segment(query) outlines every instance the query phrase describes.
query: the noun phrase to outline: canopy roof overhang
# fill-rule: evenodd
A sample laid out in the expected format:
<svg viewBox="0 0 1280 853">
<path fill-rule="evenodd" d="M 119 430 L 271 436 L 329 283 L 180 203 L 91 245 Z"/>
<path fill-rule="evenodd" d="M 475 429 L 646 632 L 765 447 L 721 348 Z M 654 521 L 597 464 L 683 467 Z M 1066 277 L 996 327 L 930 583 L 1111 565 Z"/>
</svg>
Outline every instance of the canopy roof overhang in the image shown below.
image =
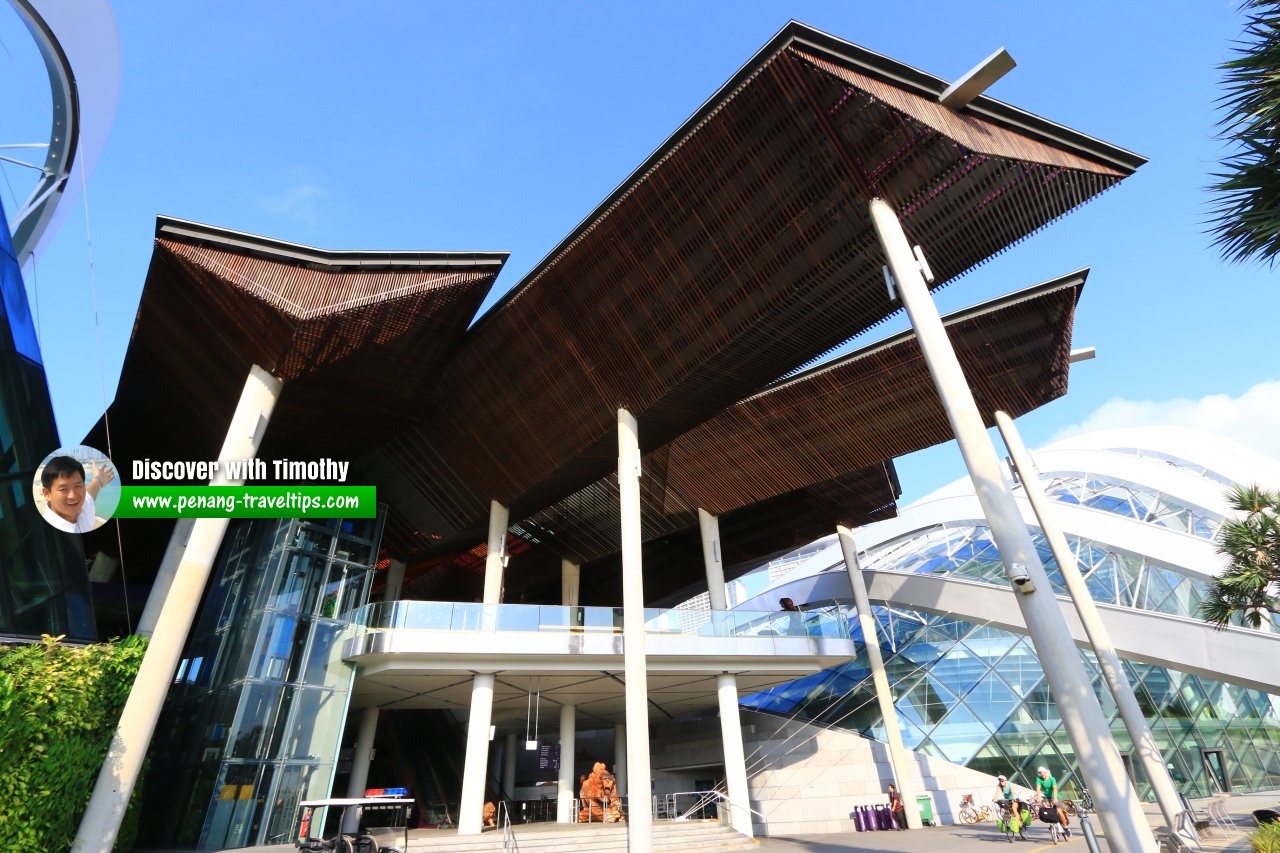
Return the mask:
<svg viewBox="0 0 1280 853">
<path fill-rule="evenodd" d="M 1144 161 L 1136 155 L 982 96 L 958 113 L 936 104 L 946 82 L 794 22 L 782 30 L 475 326 L 463 332 L 506 257 L 499 253 L 327 252 L 167 218 L 159 220 L 156 248 L 112 413 L 113 456 L 127 471 L 132 458 L 214 459 L 244 377 L 255 362 L 287 381 L 261 452 L 262 456 L 352 458 L 350 481 L 376 484 L 390 510 L 384 543 L 389 554 L 406 560 L 457 555 L 482 541 L 490 500 L 510 505 L 513 518 L 527 518 L 599 482 L 616 466 L 616 409 L 623 405 L 639 418 L 642 449 L 651 453 L 894 313 L 881 276 L 880 252 L 866 210 L 872 197 L 884 197 L 896 208 L 911 239 L 925 247 L 940 286 L 1118 182 Z M 793 480 L 782 456 L 760 485 L 777 499 L 880 466 L 880 495 L 892 498 L 885 451 L 861 464 L 836 456 Z M 687 502 L 729 515 L 738 510 L 690 488 Z M 913 415 L 900 413 L 884 430 L 909 429 Z M 738 483 L 708 480 L 708 487 L 733 495 Z"/>
<path fill-rule="evenodd" d="M 1112 186 L 1144 162 L 1141 157 L 982 96 L 958 113 L 937 103 L 947 82 L 794 22 L 775 37 L 470 330 L 462 349 L 415 425 L 360 461 L 365 478 L 383 482 L 412 460 L 419 476 L 402 482 L 391 500 L 404 514 L 391 520 L 387 541 L 402 557 L 481 542 L 491 499 L 524 517 L 603 477 L 615 464 L 616 409 L 624 406 L 638 418 L 642 450 L 653 451 L 729 406 L 885 319 L 896 310 L 883 287 L 881 254 L 867 214 L 870 199 L 883 196 L 896 208 L 912 241 L 926 248 L 939 287 Z"/>
<path fill-rule="evenodd" d="M 824 365 L 792 376 L 737 404 L 644 458 L 641 497 L 646 599 L 650 606 L 684 600 L 702 584 L 703 569 L 697 508 L 720 516 L 723 559 L 729 581 L 764 559 L 830 533 L 837 522 L 856 526 L 894 516 L 899 489 L 890 459 L 950 440 L 951 429 L 913 332 L 905 332 Z M 949 315 L 943 319 L 988 427 L 998 409 L 1018 417 L 1066 393 L 1074 311 L 1089 272 L 1082 270 Z M 509 552 L 514 554 L 505 580 L 508 596 L 530 601 L 558 601 L 561 557 L 582 564 L 580 603 L 611 606 L 622 600 L 617 476 L 612 474 L 518 523 Z M 444 590 L 467 590 L 480 582 L 484 550 L 483 545 L 458 560 L 433 561 L 410 568 L 407 597 L 430 598 Z"/>
</svg>

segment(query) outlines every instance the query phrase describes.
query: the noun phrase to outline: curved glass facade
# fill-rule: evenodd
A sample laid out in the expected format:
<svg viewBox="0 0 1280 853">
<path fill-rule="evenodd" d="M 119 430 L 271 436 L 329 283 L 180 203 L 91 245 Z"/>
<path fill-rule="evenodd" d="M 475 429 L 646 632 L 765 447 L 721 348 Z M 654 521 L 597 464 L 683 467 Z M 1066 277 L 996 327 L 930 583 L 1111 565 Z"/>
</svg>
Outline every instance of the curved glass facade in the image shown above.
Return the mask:
<svg viewBox="0 0 1280 853">
<path fill-rule="evenodd" d="M 882 641 L 882 652 L 906 747 L 995 775 L 1003 773 L 1019 784 L 1031 786 L 1038 765 L 1049 766 L 1068 796 L 1079 795 L 1080 777 L 1072 748 L 1029 640 L 1016 634 L 949 617 L 874 606 Z M 1215 788 L 1206 768 L 1206 757 L 1218 752 L 1232 788 L 1258 790 L 1280 787 L 1280 696 L 1242 688 L 1156 666 L 1126 661 L 1124 665 L 1156 740 L 1179 788 L 1192 796 L 1207 796 Z M 837 725 L 883 741 L 886 735 L 861 637 L 858 656 L 849 663 L 755 695 L 742 701 L 744 707 L 793 716 L 827 726 Z M 1081 652 L 1094 689 L 1141 797 L 1151 799 L 1150 787 L 1138 761 L 1129 756 L 1133 745 L 1091 654 Z"/>
<path fill-rule="evenodd" d="M 1070 794 L 1081 787 L 1074 753 L 1029 638 L 964 619 L 961 614 L 935 615 L 896 607 L 874 606 L 882 650 L 906 747 L 1028 785 L 1039 765 L 1047 765 Z M 1108 524 L 1110 543 L 1089 538 L 1071 524 L 1085 519 L 1079 512 L 1063 519 L 1067 539 L 1095 602 L 1196 619 L 1219 559 L 1206 560 L 1203 540 L 1215 539 L 1228 511 L 1225 498 L 1205 508 L 1131 479 L 1070 465 L 1070 458 L 1039 475 L 1048 494 L 1057 501 L 1119 516 L 1124 525 Z M 1280 787 L 1280 696 L 1144 663 L 1124 662 L 1127 674 L 1177 786 L 1190 795 L 1207 795 L 1220 788 L 1259 790 Z M 872 541 L 861 561 L 865 570 L 949 576 L 1008 588 L 1008 578 L 985 520 L 962 516 L 938 523 L 932 514 L 929 522 L 904 535 Z M 847 664 L 749 697 L 744 706 L 847 728 L 883 740 L 885 730 L 859 631 L 859 655 Z M 1091 653 L 1081 652 L 1095 692 L 1141 796 L 1152 797 L 1141 763 L 1129 756 L 1132 743 Z M 1144 459 L 1154 474 L 1167 465 L 1225 486 L 1231 482 L 1219 473 L 1184 457 L 1152 449 L 1120 446 L 1106 452 Z M 1060 570 L 1041 531 L 1031 528 L 1033 541 L 1056 594 L 1066 593 Z M 1206 562 L 1172 566 L 1146 555 L 1144 545 L 1161 542 L 1160 552 Z M 844 573 L 843 562 L 819 568 Z M 1127 464 L 1128 475 L 1142 471 Z"/>
<path fill-rule="evenodd" d="M 1054 500 L 1109 512 L 1206 539 L 1214 539 L 1225 518 L 1219 514 L 1189 505 L 1171 496 L 1140 484 L 1104 475 L 1065 472 L 1041 474 L 1046 494 Z"/>
<path fill-rule="evenodd" d="M 1080 570 L 1096 602 L 1193 617 L 1208 590 L 1208 582 L 1184 573 L 1146 557 L 1117 550 L 1114 546 L 1068 534 L 1067 539 L 1075 555 Z M 869 570 L 945 575 L 1004 586 L 1008 580 L 986 523 L 939 524 L 894 540 L 867 557 L 863 565 Z M 1056 594 L 1066 594 L 1065 586 L 1056 562 L 1042 533 L 1033 529 L 1033 540 Z"/>
</svg>

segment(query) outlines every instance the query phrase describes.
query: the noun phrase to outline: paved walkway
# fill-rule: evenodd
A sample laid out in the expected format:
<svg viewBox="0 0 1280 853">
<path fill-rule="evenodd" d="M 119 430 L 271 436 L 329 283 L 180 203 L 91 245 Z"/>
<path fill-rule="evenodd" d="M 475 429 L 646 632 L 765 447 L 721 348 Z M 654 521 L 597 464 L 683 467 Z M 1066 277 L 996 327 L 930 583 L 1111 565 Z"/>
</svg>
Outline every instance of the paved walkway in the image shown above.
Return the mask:
<svg viewBox="0 0 1280 853">
<path fill-rule="evenodd" d="M 992 843 L 1006 844 L 1004 836 L 992 822 L 983 824 L 933 827 L 917 831 L 781 836 L 760 839 L 760 850 L 772 853 L 833 853 L 856 850 L 865 853 L 912 853 L 941 850 L 951 853 L 999 853 L 1000 848 L 991 848 Z M 1249 853 L 1248 835 L 1254 827 L 1252 811 L 1258 808 L 1271 808 L 1280 802 L 1280 791 L 1227 796 L 1226 809 L 1233 822 L 1233 828 L 1202 831 L 1202 841 L 1206 851 L 1213 853 Z M 1011 853 L 1035 853 L 1054 848 L 1045 824 L 1035 823 L 1028 831 L 1028 841 L 1015 840 L 1009 847 Z M 1057 845 L 1065 853 L 1087 853 L 1088 849 L 1077 819 L 1072 819 L 1072 839 Z M 1144 810 L 1154 830 L 1163 830 L 1166 823 L 1155 804 L 1145 804 Z M 1103 853 L 1109 853 L 1104 834 L 1096 818 L 1091 818 Z M 1209 800 L 1192 800 L 1197 812 L 1202 814 Z"/>
<path fill-rule="evenodd" d="M 1007 844 L 995 824 L 986 822 L 974 825 L 942 826 L 902 832 L 883 831 L 858 833 L 768 837 L 759 839 L 759 849 L 768 853 L 835 853 L 858 850 L 862 853 L 929 853 L 940 850 L 950 853 L 1000 853 L 1004 848 L 992 844 Z M 1202 831 L 1202 842 L 1209 853 L 1249 853 L 1248 835 L 1254 827 L 1252 811 L 1259 808 L 1274 808 L 1280 801 L 1280 790 L 1256 794 L 1228 795 L 1225 808 L 1233 823 L 1232 828 Z M 1028 831 L 1028 841 L 1016 841 L 1007 847 L 1010 853 L 1037 853 L 1054 848 L 1045 825 L 1036 823 Z M 1077 818 L 1072 819 L 1072 839 L 1058 845 L 1062 853 L 1089 853 Z M 1155 804 L 1144 804 L 1144 810 L 1154 830 L 1164 829 L 1164 820 Z M 246 853 L 296 853 L 294 846 L 245 848 Z M 1098 834 L 1101 852 L 1110 853 L 1098 821 L 1094 819 L 1093 824 Z M 1192 800 L 1198 814 L 1205 811 L 1208 800 Z M 423 831 L 411 831 L 411 837 L 420 835 Z"/>
</svg>

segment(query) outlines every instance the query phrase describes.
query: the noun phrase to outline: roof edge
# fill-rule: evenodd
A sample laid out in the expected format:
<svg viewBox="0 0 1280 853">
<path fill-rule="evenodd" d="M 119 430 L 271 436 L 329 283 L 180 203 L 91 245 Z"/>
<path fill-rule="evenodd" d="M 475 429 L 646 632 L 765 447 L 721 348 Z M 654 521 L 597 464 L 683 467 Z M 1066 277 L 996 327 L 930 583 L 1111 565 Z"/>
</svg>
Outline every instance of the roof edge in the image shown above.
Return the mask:
<svg viewBox="0 0 1280 853">
<path fill-rule="evenodd" d="M 783 27 L 670 134 L 560 241 L 471 324 L 473 331 L 515 299 L 529 283 L 533 282 L 622 197 L 749 78 L 757 73 L 773 56 L 791 45 L 798 45 L 823 52 L 832 58 L 919 95 L 937 100 L 950 84 L 941 78 L 793 19 Z M 981 94 L 963 110 L 990 121 L 1120 170 L 1127 177 L 1148 161 L 1142 156 Z"/>
<path fill-rule="evenodd" d="M 318 267 L 331 271 L 385 269 L 431 269 L 450 268 L 485 269 L 497 274 L 509 258 L 510 252 L 327 250 L 167 216 L 157 216 L 155 237 L 189 244 L 202 245 L 288 264 Z"/>
<path fill-rule="evenodd" d="M 949 326 L 1063 289 L 1072 288 L 1082 289 L 1092 268 L 1086 267 L 1038 284 L 949 313 L 941 318 L 944 326 Z M 836 368 L 916 337 L 915 329 L 908 329 L 894 335 L 856 350 L 842 357 L 819 364 L 775 381 L 747 399 L 754 399 L 813 376 Z M 1075 301 L 1078 305 L 1079 290 Z"/>
</svg>

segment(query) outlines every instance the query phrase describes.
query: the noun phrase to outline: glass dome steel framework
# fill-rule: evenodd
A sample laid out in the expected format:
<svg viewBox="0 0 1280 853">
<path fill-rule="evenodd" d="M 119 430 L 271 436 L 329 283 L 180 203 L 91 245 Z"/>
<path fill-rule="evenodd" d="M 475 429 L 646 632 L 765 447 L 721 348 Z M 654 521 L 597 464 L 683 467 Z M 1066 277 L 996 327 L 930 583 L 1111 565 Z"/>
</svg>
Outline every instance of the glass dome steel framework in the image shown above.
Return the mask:
<svg viewBox="0 0 1280 853">
<path fill-rule="evenodd" d="M 1050 767 L 1068 794 L 1079 794 L 1080 778 L 1073 750 L 1028 637 L 962 619 L 894 607 L 875 606 L 885 664 L 906 747 L 986 772 L 1007 775 L 1019 784 L 1030 785 L 1040 764 Z M 1177 786 L 1192 797 L 1212 794 L 1217 785 L 1206 766 L 1208 756 L 1220 751 L 1233 787 L 1258 790 L 1280 786 L 1280 695 L 1244 688 L 1150 664 L 1124 661 L 1126 672 Z M 1210 582 L 1111 544 L 1067 535 L 1091 593 L 1097 602 L 1194 618 Z M 945 575 L 999 586 L 1007 581 L 987 525 L 971 520 L 935 524 L 871 548 L 863 564 L 866 570 Z M 846 664 L 744 699 L 743 706 L 851 729 L 883 741 L 885 733 L 863 644 L 856 658 Z M 1092 473 L 1058 471 L 1041 474 L 1048 492 L 1056 501 L 1088 507 L 1201 538 L 1213 538 L 1224 518 L 1211 510 L 1193 507 L 1139 484 Z M 1129 759 L 1132 743 L 1091 652 L 1081 651 L 1095 691 L 1141 796 L 1153 796 L 1139 762 Z M 1033 538 L 1056 594 L 1066 594 L 1061 574 L 1042 534 L 1033 528 Z"/>
</svg>

